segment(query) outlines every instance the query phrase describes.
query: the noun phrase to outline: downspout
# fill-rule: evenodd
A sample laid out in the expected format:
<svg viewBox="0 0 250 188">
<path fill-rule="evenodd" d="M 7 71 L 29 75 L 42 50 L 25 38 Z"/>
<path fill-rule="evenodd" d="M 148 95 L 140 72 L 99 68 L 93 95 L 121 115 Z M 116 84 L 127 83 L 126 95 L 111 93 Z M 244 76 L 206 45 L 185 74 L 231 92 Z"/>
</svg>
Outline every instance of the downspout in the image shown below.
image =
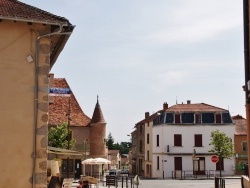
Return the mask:
<svg viewBox="0 0 250 188">
<path fill-rule="evenodd" d="M 246 105 L 245 103 L 246 111 L 246 117 L 247 133 L 247 137 L 248 155 L 248 164 L 250 164 L 250 147 L 249 149 L 250 143 L 250 101 L 248 96 L 249 94 L 249 90 L 250 88 L 248 88 L 249 74 L 250 73 L 249 68 L 249 28 L 249 5 L 248 0 L 243 0 L 243 12 L 244 30 L 244 51 L 245 69 L 245 95 Z M 250 165 L 248 165 L 248 174 L 250 174 Z M 250 187 L 250 181 L 248 181 L 248 187 Z"/>
<path fill-rule="evenodd" d="M 39 50 L 39 40 L 44 37 L 48 37 L 54 35 L 69 35 L 73 32 L 63 32 L 63 25 L 60 24 L 59 26 L 59 30 L 56 32 L 50 33 L 43 35 L 41 35 L 36 38 L 35 47 L 35 65 L 34 69 L 35 75 L 35 84 L 34 93 L 35 91 L 34 98 L 34 117 L 33 142 L 33 161 L 32 178 L 32 187 L 34 188 L 35 186 L 35 176 L 36 158 L 36 140 L 37 130 L 38 112 L 38 68 Z"/>
</svg>

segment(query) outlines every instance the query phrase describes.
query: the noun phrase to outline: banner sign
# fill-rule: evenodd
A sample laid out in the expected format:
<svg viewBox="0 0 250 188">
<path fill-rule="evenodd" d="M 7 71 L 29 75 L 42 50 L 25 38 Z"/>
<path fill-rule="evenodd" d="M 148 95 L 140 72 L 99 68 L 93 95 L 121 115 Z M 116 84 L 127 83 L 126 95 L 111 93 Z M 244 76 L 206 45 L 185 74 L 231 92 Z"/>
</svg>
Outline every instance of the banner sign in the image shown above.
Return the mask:
<svg viewBox="0 0 250 188">
<path fill-rule="evenodd" d="M 49 96 L 59 96 L 66 97 L 70 97 L 71 91 L 69 88 L 49 88 Z"/>
</svg>

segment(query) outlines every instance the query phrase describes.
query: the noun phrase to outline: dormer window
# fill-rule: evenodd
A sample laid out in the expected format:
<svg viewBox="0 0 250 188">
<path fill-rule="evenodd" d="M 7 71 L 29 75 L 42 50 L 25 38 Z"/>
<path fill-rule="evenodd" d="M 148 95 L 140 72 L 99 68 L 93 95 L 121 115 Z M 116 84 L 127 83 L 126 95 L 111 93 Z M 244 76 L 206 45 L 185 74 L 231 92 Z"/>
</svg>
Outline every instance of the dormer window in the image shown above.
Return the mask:
<svg viewBox="0 0 250 188">
<path fill-rule="evenodd" d="M 215 120 L 215 118 L 214 113 L 202 113 L 202 123 L 205 124 L 205 123 L 214 124 Z"/>
<path fill-rule="evenodd" d="M 201 114 L 195 114 L 195 122 L 196 124 L 200 124 L 201 122 Z"/>
<path fill-rule="evenodd" d="M 194 122 L 194 113 L 182 113 L 181 115 L 181 119 L 183 124 L 193 124 Z"/>
<path fill-rule="evenodd" d="M 175 114 L 175 124 L 180 124 L 180 114 Z"/>
<path fill-rule="evenodd" d="M 221 114 L 215 114 L 215 119 L 217 124 L 223 123 L 222 122 Z"/>
</svg>

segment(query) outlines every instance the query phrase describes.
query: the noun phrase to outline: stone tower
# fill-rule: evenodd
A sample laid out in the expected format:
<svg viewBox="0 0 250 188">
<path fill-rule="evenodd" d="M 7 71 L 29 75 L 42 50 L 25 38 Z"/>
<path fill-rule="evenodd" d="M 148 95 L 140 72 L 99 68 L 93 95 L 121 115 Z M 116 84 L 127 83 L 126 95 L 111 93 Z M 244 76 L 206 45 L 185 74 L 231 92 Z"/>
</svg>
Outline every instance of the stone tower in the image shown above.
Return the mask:
<svg viewBox="0 0 250 188">
<path fill-rule="evenodd" d="M 103 116 L 101 108 L 99 104 L 98 98 L 97 96 L 97 101 L 92 118 L 91 122 L 90 123 L 90 157 L 94 157 L 93 158 L 97 157 L 101 157 L 106 158 L 106 122 Z"/>
</svg>

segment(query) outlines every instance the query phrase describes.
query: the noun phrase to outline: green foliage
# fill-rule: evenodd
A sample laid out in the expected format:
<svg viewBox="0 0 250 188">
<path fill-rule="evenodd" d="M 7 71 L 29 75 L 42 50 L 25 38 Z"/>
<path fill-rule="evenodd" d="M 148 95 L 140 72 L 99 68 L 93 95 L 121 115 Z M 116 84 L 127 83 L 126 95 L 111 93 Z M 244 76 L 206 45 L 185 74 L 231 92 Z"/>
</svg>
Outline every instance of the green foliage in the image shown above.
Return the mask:
<svg viewBox="0 0 250 188">
<path fill-rule="evenodd" d="M 110 151 L 111 150 L 114 149 L 114 139 L 111 134 L 112 133 L 109 133 L 106 143 L 106 145 Z"/>
<path fill-rule="evenodd" d="M 59 125 L 58 124 L 56 128 L 54 127 L 50 128 L 49 131 L 48 136 L 48 140 L 49 146 L 58 148 L 67 149 L 68 149 L 68 130 L 67 123 L 63 123 Z M 70 139 L 69 142 L 69 149 L 73 149 L 75 146 L 76 139 Z M 69 132 L 70 134 L 70 131 Z"/>
<path fill-rule="evenodd" d="M 229 159 L 234 155 L 234 147 L 231 138 L 230 138 L 223 132 L 219 132 L 219 130 L 218 130 L 211 132 L 211 143 L 209 145 L 213 146 L 212 147 L 210 151 L 208 152 L 212 152 L 219 156 L 220 158 L 224 158 Z"/>
<path fill-rule="evenodd" d="M 111 134 L 112 133 L 109 133 L 106 144 L 109 150 L 119 150 L 121 154 L 128 154 L 129 152 L 130 146 L 131 148 L 131 143 L 129 142 L 121 142 L 120 145 L 117 141 L 117 143 L 114 143 L 114 140 Z"/>
<path fill-rule="evenodd" d="M 211 132 L 211 142 L 209 145 L 213 146 L 209 152 L 213 152 L 215 154 L 219 157 L 219 161 L 220 173 L 220 178 L 222 175 L 222 161 L 224 158 L 229 159 L 234 155 L 234 153 L 233 144 L 231 138 L 227 136 L 224 132 L 219 132 L 219 130 L 218 130 Z"/>
</svg>

